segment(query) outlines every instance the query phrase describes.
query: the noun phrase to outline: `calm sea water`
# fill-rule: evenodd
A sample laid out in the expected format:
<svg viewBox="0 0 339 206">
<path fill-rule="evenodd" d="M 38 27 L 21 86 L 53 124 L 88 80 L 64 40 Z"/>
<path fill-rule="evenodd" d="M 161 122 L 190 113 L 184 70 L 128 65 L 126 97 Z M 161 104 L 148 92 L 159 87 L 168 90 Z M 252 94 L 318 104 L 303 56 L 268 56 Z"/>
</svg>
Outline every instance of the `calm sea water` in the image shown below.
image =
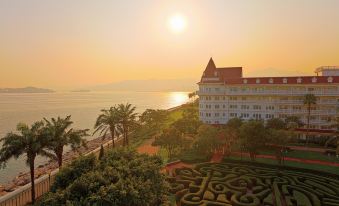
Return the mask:
<svg viewBox="0 0 339 206">
<path fill-rule="evenodd" d="M 78 93 L 67 92 L 63 93 L 33 94 L 0 94 L 0 137 L 2 137 L 11 131 L 15 131 L 17 123 L 22 122 L 29 124 L 35 121 L 40 120 L 45 117 L 48 118 L 60 116 L 72 115 L 72 119 L 74 122 L 74 127 L 83 129 L 85 128 L 92 129 L 95 121 L 101 109 L 106 108 L 121 103 L 131 103 L 137 107 L 137 112 L 140 113 L 148 108 L 157 109 L 167 109 L 182 104 L 188 100 L 186 92 L 94 92 Z M 22 157 L 17 160 L 11 159 L 8 163 L 6 169 L 0 169 L 0 184 L 6 183 L 10 181 L 20 172 L 29 171 L 25 163 L 25 157 Z M 47 161 L 45 158 L 38 158 L 36 164 L 37 166 Z M 87 137 L 90 139 L 96 137 Z"/>
</svg>

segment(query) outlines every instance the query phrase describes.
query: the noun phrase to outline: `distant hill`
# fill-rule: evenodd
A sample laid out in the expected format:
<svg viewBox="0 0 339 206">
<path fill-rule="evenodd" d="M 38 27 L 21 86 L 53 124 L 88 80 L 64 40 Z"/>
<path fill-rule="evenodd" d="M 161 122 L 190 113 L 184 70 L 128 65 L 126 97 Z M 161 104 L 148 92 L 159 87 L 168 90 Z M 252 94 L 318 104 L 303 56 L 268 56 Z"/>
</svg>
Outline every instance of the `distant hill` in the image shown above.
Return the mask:
<svg viewBox="0 0 339 206">
<path fill-rule="evenodd" d="M 102 85 L 95 86 L 85 89 L 88 89 L 96 91 L 194 91 L 198 89 L 197 84 L 198 80 L 190 79 L 151 79 L 149 80 L 129 80 L 113 83 Z"/>
<path fill-rule="evenodd" d="M 0 93 L 51 93 L 55 92 L 55 91 L 48 89 L 32 87 L 26 87 L 22 88 L 0 88 Z"/>
</svg>

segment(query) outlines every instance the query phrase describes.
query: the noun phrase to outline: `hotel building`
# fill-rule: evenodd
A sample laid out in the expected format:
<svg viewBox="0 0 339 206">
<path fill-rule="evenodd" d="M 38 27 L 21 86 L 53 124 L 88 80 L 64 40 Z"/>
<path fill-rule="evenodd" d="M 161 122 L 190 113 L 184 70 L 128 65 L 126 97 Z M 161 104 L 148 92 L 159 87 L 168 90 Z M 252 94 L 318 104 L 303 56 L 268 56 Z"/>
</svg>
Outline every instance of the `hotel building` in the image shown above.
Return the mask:
<svg viewBox="0 0 339 206">
<path fill-rule="evenodd" d="M 199 83 L 199 113 L 201 121 L 208 124 L 226 124 L 228 120 L 237 117 L 245 120 L 256 119 L 267 120 L 273 118 L 279 118 L 283 119 L 289 116 L 298 116 L 305 124 L 307 121 L 307 106 L 304 105 L 303 101 L 305 94 L 313 94 L 317 97 L 316 105 L 312 105 L 310 120 L 310 131 L 318 134 L 323 133 L 331 133 L 331 123 L 331 119 L 339 114 L 339 67 L 321 67 L 316 69 L 316 76 L 276 77 L 243 77 L 242 72 L 242 67 L 233 67 L 217 68 L 211 58 L 203 74 Z"/>
</svg>

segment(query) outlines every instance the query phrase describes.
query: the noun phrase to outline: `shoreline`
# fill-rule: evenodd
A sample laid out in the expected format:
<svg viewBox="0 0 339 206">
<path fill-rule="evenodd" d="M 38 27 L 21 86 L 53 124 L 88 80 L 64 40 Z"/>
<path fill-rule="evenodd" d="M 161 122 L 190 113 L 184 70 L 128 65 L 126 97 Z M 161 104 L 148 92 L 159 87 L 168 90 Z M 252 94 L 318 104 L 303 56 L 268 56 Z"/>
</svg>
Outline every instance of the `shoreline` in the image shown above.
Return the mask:
<svg viewBox="0 0 339 206">
<path fill-rule="evenodd" d="M 80 148 L 78 152 L 70 150 L 63 155 L 63 161 L 65 165 L 73 160 L 77 158 L 82 154 L 85 154 L 90 152 L 101 146 L 101 145 L 106 143 L 110 141 L 110 138 L 108 138 L 102 139 L 102 137 L 98 137 L 96 138 L 88 141 L 87 144 L 87 148 L 83 147 Z M 31 182 L 30 177 L 30 173 L 29 171 L 27 172 L 20 172 L 13 180 L 6 184 L 2 185 L 0 183 L 0 197 L 5 195 L 16 190 L 17 189 Z M 38 166 L 35 170 L 35 179 L 36 179 L 46 174 L 48 174 L 58 168 L 58 164 L 56 160 L 50 160 L 44 164 Z"/>
<path fill-rule="evenodd" d="M 78 152 L 70 150 L 63 155 L 63 159 L 64 165 L 65 165 L 70 162 L 77 158 L 82 154 L 86 154 L 91 152 L 98 148 L 103 144 L 107 143 L 112 139 L 108 138 L 103 139 L 102 137 L 98 137 L 96 138 L 88 141 L 87 144 L 87 148 L 83 147 L 80 148 Z M 28 171 L 26 172 L 21 172 L 14 178 L 9 183 L 3 184 L 5 185 L 0 184 L 0 197 L 10 193 L 31 182 L 30 177 L 30 172 Z M 58 168 L 58 165 L 56 160 L 50 160 L 44 164 L 38 166 L 35 170 L 35 180 L 42 176 L 50 173 Z M 180 108 L 190 103 L 187 102 L 178 106 L 167 109 L 166 110 L 170 112 Z"/>
</svg>

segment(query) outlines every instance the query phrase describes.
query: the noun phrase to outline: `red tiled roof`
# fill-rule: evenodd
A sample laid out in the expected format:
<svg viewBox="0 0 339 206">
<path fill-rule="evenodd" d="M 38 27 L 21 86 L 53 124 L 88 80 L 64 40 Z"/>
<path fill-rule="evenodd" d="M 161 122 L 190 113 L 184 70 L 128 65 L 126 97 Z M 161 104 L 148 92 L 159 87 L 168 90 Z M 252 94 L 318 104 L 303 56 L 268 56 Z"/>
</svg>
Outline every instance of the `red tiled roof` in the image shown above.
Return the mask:
<svg viewBox="0 0 339 206">
<path fill-rule="evenodd" d="M 224 81 L 225 84 L 315 84 L 334 83 L 339 83 L 339 76 L 334 76 L 330 78 L 332 78 L 332 82 L 328 82 L 328 76 L 301 76 L 297 77 L 259 77 L 239 78 L 235 78 Z M 300 83 L 298 83 L 298 78 L 302 79 Z M 314 83 L 312 80 L 314 77 L 316 80 Z M 288 80 L 286 81 L 288 82 L 284 83 L 284 79 Z M 257 83 L 257 80 L 259 80 L 259 83 Z M 272 82 L 269 81 L 272 80 Z"/>
<path fill-rule="evenodd" d="M 331 76 L 333 77 L 325 76 L 306 76 L 284 77 L 247 77 L 249 78 L 242 77 L 242 67 L 231 67 L 217 68 L 212 58 L 211 57 L 199 83 L 211 83 L 234 84 L 324 84 L 339 83 L 339 76 Z M 328 78 L 332 78 L 332 82 L 328 82 Z M 298 83 L 298 79 L 301 79 L 301 82 Z M 284 79 L 288 80 L 284 83 Z M 316 78 L 316 81 L 311 81 Z"/>
<path fill-rule="evenodd" d="M 242 67 L 231 67 L 217 68 L 212 58 L 210 58 L 210 59 L 203 74 L 202 78 L 218 78 L 219 80 L 219 81 L 223 82 L 223 80 L 235 78 L 241 78 L 242 76 Z M 205 80 L 204 82 L 206 82 Z M 201 80 L 202 82 L 202 79 Z"/>
</svg>

